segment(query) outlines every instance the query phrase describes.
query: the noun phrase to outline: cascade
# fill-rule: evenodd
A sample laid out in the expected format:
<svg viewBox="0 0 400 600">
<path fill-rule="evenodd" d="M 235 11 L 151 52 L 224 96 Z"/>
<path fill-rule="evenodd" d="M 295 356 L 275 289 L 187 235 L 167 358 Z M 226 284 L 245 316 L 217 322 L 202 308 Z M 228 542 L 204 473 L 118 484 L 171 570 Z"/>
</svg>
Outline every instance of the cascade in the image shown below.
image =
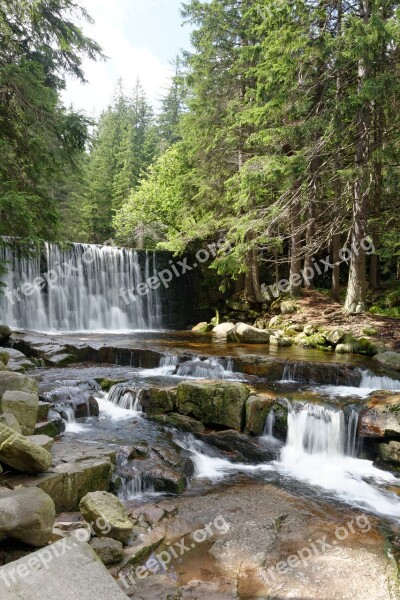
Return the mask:
<svg viewBox="0 0 400 600">
<path fill-rule="evenodd" d="M 275 421 L 275 414 L 273 409 L 272 408 L 268 415 L 266 421 L 263 434 L 264 436 L 273 437 L 273 432 Z"/>
<path fill-rule="evenodd" d="M 0 246 L 0 261 L 6 263 L 9 272 L 3 277 L 4 293 L 0 295 L 0 313 L 2 320 L 12 327 L 22 329 L 35 329 L 39 331 L 81 331 L 155 329 L 161 328 L 161 300 L 159 290 L 150 290 L 147 295 L 137 295 L 137 288 L 157 272 L 156 256 L 154 252 L 142 252 L 120 248 L 82 244 L 71 244 L 64 248 L 52 243 L 45 243 L 43 252 L 30 257 L 23 256 L 9 246 Z M 134 290 L 131 297 L 128 290 Z"/>
<path fill-rule="evenodd" d="M 124 409 L 136 412 L 141 412 L 141 400 L 143 389 L 139 389 L 128 386 L 124 384 L 115 384 L 110 390 L 108 397 L 109 402 L 118 407 Z"/>
<path fill-rule="evenodd" d="M 312 455 L 319 454 L 323 454 L 329 457 L 335 457 L 344 455 L 345 450 L 346 430 L 345 419 L 343 411 L 334 408 L 308 403 L 294 403 L 288 413 L 288 434 L 287 445 L 284 452 L 288 451 L 297 457 L 306 454 Z"/>
<path fill-rule="evenodd" d="M 203 360 L 199 358 L 196 358 L 192 360 L 181 364 L 177 370 L 177 375 L 183 377 L 210 379 L 233 379 L 239 377 L 233 371 L 233 360 L 229 358 L 215 358 L 211 357 Z"/>
<path fill-rule="evenodd" d="M 367 389 L 372 391 L 381 390 L 396 391 L 400 391 L 400 381 L 392 379 L 387 376 L 376 376 L 371 372 L 367 370 L 362 370 L 362 378 L 360 384 L 360 389 Z"/>
</svg>

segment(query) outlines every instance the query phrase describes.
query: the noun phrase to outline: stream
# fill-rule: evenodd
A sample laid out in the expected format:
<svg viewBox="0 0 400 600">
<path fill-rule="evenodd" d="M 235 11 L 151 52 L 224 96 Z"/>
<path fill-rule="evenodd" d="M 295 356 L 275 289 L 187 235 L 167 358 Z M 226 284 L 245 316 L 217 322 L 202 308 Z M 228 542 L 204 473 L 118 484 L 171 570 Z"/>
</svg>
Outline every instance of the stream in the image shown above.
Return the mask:
<svg viewBox="0 0 400 600">
<path fill-rule="evenodd" d="M 227 481 L 242 480 L 243 476 L 260 481 L 269 482 L 308 497 L 316 497 L 334 504 L 340 503 L 376 515 L 395 524 L 400 516 L 400 481 L 394 474 L 374 467 L 372 461 L 363 458 L 362 445 L 357 437 L 358 412 L 368 396 L 375 390 L 400 391 L 400 382 L 385 376 L 375 375 L 356 359 L 355 364 L 359 374 L 359 385 L 343 385 L 306 383 L 296 376 L 296 361 L 285 367 L 281 380 L 271 382 L 259 377 L 234 371 L 234 357 L 223 355 L 222 349 L 228 354 L 230 348 L 203 338 L 199 355 L 194 354 L 194 339 L 185 345 L 186 334 L 177 334 L 176 354 L 172 345 L 174 335 L 170 331 L 167 336 L 153 333 L 153 349 L 156 344 L 162 354 L 158 367 L 150 368 L 123 367 L 119 365 L 89 366 L 84 365 L 52 369 L 36 369 L 35 374 L 41 379 L 40 392 L 50 394 L 57 390 L 90 383 L 100 409 L 100 416 L 76 420 L 70 410 L 65 416 L 66 424 L 65 438 L 93 443 L 100 442 L 119 447 L 129 446 L 132 442 L 149 444 L 156 443 L 168 447 L 179 447 L 194 463 L 194 473 L 186 493 L 192 494 L 220 486 Z M 275 413 L 270 412 L 266 420 L 264 434 L 258 441 L 270 448 L 276 448 L 278 459 L 261 464 L 234 463 L 221 452 L 193 435 L 173 430 L 166 431 L 142 413 L 141 394 L 148 384 L 161 387 L 176 386 L 180 381 L 213 379 L 248 383 L 258 391 L 272 391 L 284 399 L 288 407 L 288 431 L 286 443 L 274 436 Z M 120 497 L 130 502 L 143 501 L 154 494 L 154 490 L 135 472 L 122 478 L 122 487 L 119 492 Z M 125 380 L 113 386 L 106 394 L 95 381 L 106 377 Z M 150 343 L 148 335 L 141 340 L 144 347 Z M 122 343 L 128 344 L 126 336 Z M 135 333 L 135 348 L 138 340 Z"/>
</svg>

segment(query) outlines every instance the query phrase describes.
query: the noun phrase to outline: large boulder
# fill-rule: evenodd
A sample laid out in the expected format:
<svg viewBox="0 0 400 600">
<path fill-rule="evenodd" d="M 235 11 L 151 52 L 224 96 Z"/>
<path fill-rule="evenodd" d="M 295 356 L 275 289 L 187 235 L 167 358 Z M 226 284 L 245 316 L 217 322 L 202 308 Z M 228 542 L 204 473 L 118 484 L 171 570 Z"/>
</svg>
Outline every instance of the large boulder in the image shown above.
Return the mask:
<svg viewBox="0 0 400 600">
<path fill-rule="evenodd" d="M 0 422 L 6 425 L 18 433 L 21 434 L 22 432 L 21 428 L 17 420 L 14 415 L 10 412 L 5 412 L 1 414 L 0 415 Z"/>
<path fill-rule="evenodd" d="M 93 528 L 93 529 L 99 537 L 109 537 L 123 543 L 127 542 L 132 532 L 133 524 L 126 511 L 124 506 L 120 500 L 108 492 L 102 491 L 87 494 L 80 502 L 80 510 L 84 518 Z"/>
<path fill-rule="evenodd" d="M 33 443 L 22 435 L 0 422 L 0 461 L 18 471 L 31 474 L 44 473 L 49 469 L 52 461 L 52 456 L 47 450 Z"/>
<path fill-rule="evenodd" d="M 262 443 L 255 439 L 239 433 L 235 431 L 229 430 L 200 436 L 203 441 L 227 453 L 230 460 L 237 462 L 242 462 L 254 464 L 258 464 L 277 459 L 282 445 L 277 441 L 270 445 Z"/>
<path fill-rule="evenodd" d="M 85 444 L 80 441 L 65 441 L 54 445 L 52 450 L 53 462 L 51 466 L 45 474 L 32 477 L 22 476 L 18 474 L 8 474 L 3 476 L 4 483 L 14 487 L 22 484 L 27 487 L 38 487 L 48 494 L 54 501 L 57 513 L 78 511 L 80 500 L 90 492 L 109 489 L 116 459 L 116 449 L 98 444 Z"/>
<path fill-rule="evenodd" d="M 261 396 L 253 396 L 249 397 L 246 403 L 246 424 L 245 429 L 246 433 L 258 436 L 262 435 L 264 430 L 267 417 L 275 400 L 275 396 L 268 396 L 266 393 Z"/>
<path fill-rule="evenodd" d="M 158 415 L 173 412 L 175 408 L 175 390 L 172 389 L 151 387 L 143 390 L 141 397 L 141 402 L 142 410 L 148 415 Z"/>
<path fill-rule="evenodd" d="M 170 413 L 166 415 L 159 415 L 149 416 L 150 419 L 158 424 L 168 428 L 173 428 L 182 431 L 193 433 L 200 433 L 204 432 L 204 426 L 202 422 L 187 416 L 176 413 Z"/>
<path fill-rule="evenodd" d="M 11 329 L 6 325 L 2 324 L 0 324 L 0 343 L 3 343 L 7 341 L 11 337 L 12 333 Z"/>
<path fill-rule="evenodd" d="M 35 366 L 23 353 L 13 348 L 7 348 L 7 352 L 9 355 L 9 361 L 7 365 L 7 369 L 11 371 L 19 373 L 23 373 L 28 370 L 33 369 Z"/>
<path fill-rule="evenodd" d="M 44 546 L 49 540 L 51 536 L 55 518 L 55 508 L 53 500 L 45 493 L 41 490 L 36 488 L 24 488 L 22 489 L 0 491 L 0 535 L 4 535 L 12 539 L 22 542 L 31 546 L 38 547 Z"/>
<path fill-rule="evenodd" d="M 21 391 L 6 391 L 2 396 L 0 402 L 0 410 L 4 412 L 9 412 L 13 414 L 20 425 L 23 435 L 32 435 L 34 432 L 38 416 L 39 398 L 37 394 L 29 393 Z"/>
<path fill-rule="evenodd" d="M 379 353 L 374 356 L 373 360 L 377 361 L 380 365 L 386 368 L 392 369 L 396 371 L 400 371 L 400 353 L 394 352 L 382 352 L 384 353 Z"/>
<path fill-rule="evenodd" d="M 0 374 L 0 398 L 7 391 L 21 391 L 23 392 L 37 394 L 38 390 L 37 382 L 33 379 L 21 374 L 7 371 L 2 371 Z"/>
<path fill-rule="evenodd" d="M 250 394 L 249 388 L 239 383 L 223 382 L 183 382 L 177 386 L 177 402 L 178 412 L 185 415 L 189 415 L 208 424 L 222 425 L 240 431 L 243 429 L 245 412 L 245 404 Z"/>
<path fill-rule="evenodd" d="M 233 342 L 248 344 L 268 344 L 270 340 L 270 332 L 267 330 L 262 330 L 243 323 L 239 323 L 235 325 L 234 329 L 230 331 L 227 337 L 228 341 Z"/>
<path fill-rule="evenodd" d="M 382 443 L 378 444 L 378 454 L 379 462 L 381 461 L 385 463 L 390 463 L 399 467 L 400 463 L 400 442 L 392 440 L 386 443 Z"/>
<path fill-rule="evenodd" d="M 213 333 L 216 337 L 225 338 L 230 334 L 235 327 L 234 323 L 229 322 L 227 323 L 223 323 L 219 325 L 218 325 L 213 329 Z"/>
<path fill-rule="evenodd" d="M 87 600 L 127 600 L 127 596 L 112 577 L 89 544 L 76 540 L 72 543 L 65 540 L 61 540 L 44 549 L 40 550 L 6 566 L 0 568 L 1 594 L 1 600 L 55 600 L 70 600 L 74 599 Z"/>
<path fill-rule="evenodd" d="M 400 438 L 400 394 L 388 396 L 386 392 L 377 392 L 372 397 L 367 408 L 360 413 L 358 431 L 359 437 L 372 438 Z"/>
</svg>

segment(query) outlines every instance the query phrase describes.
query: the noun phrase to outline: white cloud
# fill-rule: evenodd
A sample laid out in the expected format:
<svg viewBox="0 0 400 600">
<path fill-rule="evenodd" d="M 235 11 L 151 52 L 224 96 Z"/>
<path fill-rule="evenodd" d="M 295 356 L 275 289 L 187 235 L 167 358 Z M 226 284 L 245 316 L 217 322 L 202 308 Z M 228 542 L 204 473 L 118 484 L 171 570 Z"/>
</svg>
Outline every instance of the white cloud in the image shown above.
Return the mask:
<svg viewBox="0 0 400 600">
<path fill-rule="evenodd" d="M 163 64 L 161 60 L 147 48 L 135 46 L 124 33 L 123 29 L 128 19 L 132 20 L 145 7 L 140 0 L 85 0 L 82 3 L 96 22 L 92 25 L 85 24 L 84 29 L 85 34 L 93 38 L 102 46 L 104 54 L 110 59 L 106 62 L 85 61 L 84 66 L 85 75 L 88 82 L 85 86 L 74 80 L 68 79 L 67 89 L 62 96 L 66 105 L 73 104 L 75 108 L 84 110 L 90 114 L 98 114 L 107 107 L 118 79 L 122 77 L 127 89 L 133 88 L 138 77 L 151 101 L 155 107 L 170 79 L 171 71 L 168 64 Z M 145 0 L 152 3 L 165 0 Z"/>
</svg>

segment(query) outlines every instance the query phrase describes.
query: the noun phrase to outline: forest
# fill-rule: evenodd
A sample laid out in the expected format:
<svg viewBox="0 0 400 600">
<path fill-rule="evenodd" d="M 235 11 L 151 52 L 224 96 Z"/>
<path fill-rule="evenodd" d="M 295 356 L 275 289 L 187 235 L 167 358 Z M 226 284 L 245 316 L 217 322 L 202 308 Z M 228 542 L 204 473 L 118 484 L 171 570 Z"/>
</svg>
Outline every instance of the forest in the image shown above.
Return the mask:
<svg viewBox="0 0 400 600">
<path fill-rule="evenodd" d="M 83 36 L 81 22 L 91 17 L 72 0 L 25 2 L 6 0 L 0 6 L 0 139 L 3 159 L 0 166 L 0 234 L 27 239 L 103 243 L 111 238 L 119 246 L 168 249 L 181 256 L 225 236 L 233 252 L 218 255 L 211 266 L 216 271 L 221 289 L 232 289 L 252 303 L 262 303 L 265 286 L 289 277 L 288 293 L 296 297 L 304 286 L 329 289 L 333 299 L 343 302 L 345 313 L 365 312 L 373 290 L 398 280 L 400 268 L 399 215 L 399 4 L 388 0 L 311 0 L 270 2 L 266 0 L 194 0 L 182 5 L 182 21 L 192 25 L 192 46 L 174 60 L 175 75 L 156 113 L 138 80 L 134 90 L 126 90 L 121 79 L 107 108 L 96 122 L 60 101 L 67 74 L 83 80 L 82 59 L 106 60 L 96 42 Z M 316 282 L 306 276 L 315 260 L 329 256 L 328 265 Z"/>
</svg>

